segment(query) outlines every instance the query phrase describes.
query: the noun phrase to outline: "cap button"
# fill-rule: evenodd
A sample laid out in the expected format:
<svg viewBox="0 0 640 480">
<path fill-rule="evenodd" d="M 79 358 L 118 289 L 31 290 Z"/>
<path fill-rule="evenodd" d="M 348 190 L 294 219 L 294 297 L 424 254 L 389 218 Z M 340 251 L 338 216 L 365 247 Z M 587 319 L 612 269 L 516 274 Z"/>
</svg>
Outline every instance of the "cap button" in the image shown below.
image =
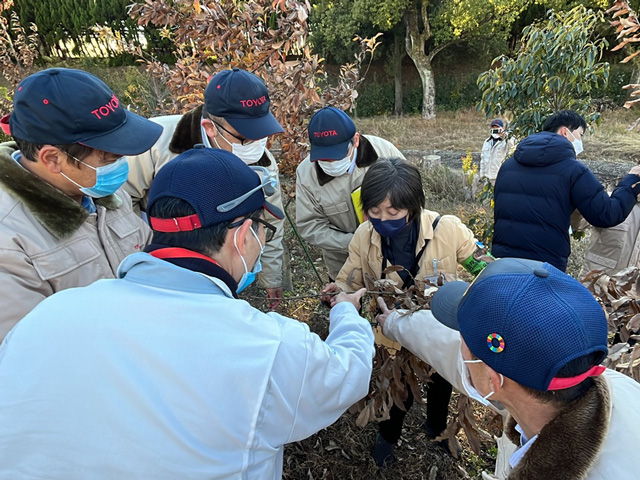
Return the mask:
<svg viewBox="0 0 640 480">
<path fill-rule="evenodd" d="M 550 275 L 549 271 L 546 270 L 542 268 L 537 268 L 533 270 L 534 275 L 535 275 L 541 278 L 545 278 L 549 276 Z"/>
<path fill-rule="evenodd" d="M 239 68 L 237 67 L 233 67 L 232 70 L 235 71 L 239 71 Z"/>
</svg>

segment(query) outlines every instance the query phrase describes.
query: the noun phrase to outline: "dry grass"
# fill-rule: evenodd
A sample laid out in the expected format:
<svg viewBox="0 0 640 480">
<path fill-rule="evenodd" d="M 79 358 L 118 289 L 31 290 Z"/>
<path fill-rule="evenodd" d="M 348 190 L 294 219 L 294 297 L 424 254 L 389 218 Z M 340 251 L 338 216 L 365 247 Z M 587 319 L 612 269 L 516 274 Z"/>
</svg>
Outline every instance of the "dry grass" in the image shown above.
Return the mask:
<svg viewBox="0 0 640 480">
<path fill-rule="evenodd" d="M 490 119 L 486 119 L 483 113 L 470 109 L 454 112 L 440 112 L 435 119 L 425 121 L 418 117 L 396 117 L 386 116 L 356 119 L 357 128 L 363 133 L 375 135 L 387 139 L 403 150 L 446 150 L 479 152 L 488 134 Z M 618 161 L 635 162 L 640 161 L 640 136 L 637 131 L 626 130 L 640 115 L 640 111 L 636 109 L 628 110 L 620 108 L 602 113 L 602 124 L 584 138 L 585 153 L 580 157 L 588 160 L 618 162 Z"/>
</svg>

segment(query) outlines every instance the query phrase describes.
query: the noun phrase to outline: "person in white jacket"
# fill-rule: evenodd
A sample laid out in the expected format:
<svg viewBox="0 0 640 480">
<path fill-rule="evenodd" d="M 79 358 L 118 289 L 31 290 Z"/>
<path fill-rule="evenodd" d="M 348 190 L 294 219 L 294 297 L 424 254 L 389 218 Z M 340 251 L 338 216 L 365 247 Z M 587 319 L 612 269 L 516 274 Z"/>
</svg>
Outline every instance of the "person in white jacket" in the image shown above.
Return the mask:
<svg viewBox="0 0 640 480">
<path fill-rule="evenodd" d="M 389 310 L 380 302 L 383 313 L 380 319 L 386 335 L 398 341 L 433 367 L 463 393 L 496 410 L 509 412 L 504 434 L 499 441 L 495 474 L 483 473 L 483 478 L 520 480 L 533 478 L 607 480 L 630 478 L 629 459 L 635 455 L 640 437 L 640 418 L 635 410 L 640 401 L 640 384 L 622 374 L 598 365 L 607 356 L 607 322 L 601 307 L 588 290 L 577 281 L 549 264 L 530 260 L 507 258 L 491 263 L 470 286 L 464 282 L 446 283 L 432 298 L 431 311 L 420 311 L 409 315 Z"/>
<path fill-rule="evenodd" d="M 490 125 L 490 136 L 484 141 L 481 153 L 481 159 L 478 174 L 478 178 L 485 178 L 494 186 L 500 168 L 502 164 L 509 155 L 514 145 L 513 139 L 508 138 L 504 123 L 501 119 L 494 119 Z"/>
<path fill-rule="evenodd" d="M 370 323 L 358 315 L 359 300 L 364 290 L 352 295 L 342 294 L 330 314 L 330 333 L 324 342 L 303 323 L 272 312 L 264 314 L 236 296 L 238 291 L 250 284 L 259 268 L 264 245 L 273 237 L 274 227 L 263 218 L 265 208 L 278 218 L 283 213 L 266 201 L 263 191 L 276 189 L 276 178 L 259 175 L 230 152 L 205 148 L 187 151 L 161 169 L 149 193 L 149 214 L 154 233 L 152 246 L 123 260 L 116 279 L 99 281 L 85 288 L 67 290 L 44 301 L 9 334 L 0 349 L 0 479 L 225 479 L 281 479 L 284 444 L 301 440 L 333 423 L 347 408 L 367 394 L 372 369 L 373 337 Z"/>
</svg>

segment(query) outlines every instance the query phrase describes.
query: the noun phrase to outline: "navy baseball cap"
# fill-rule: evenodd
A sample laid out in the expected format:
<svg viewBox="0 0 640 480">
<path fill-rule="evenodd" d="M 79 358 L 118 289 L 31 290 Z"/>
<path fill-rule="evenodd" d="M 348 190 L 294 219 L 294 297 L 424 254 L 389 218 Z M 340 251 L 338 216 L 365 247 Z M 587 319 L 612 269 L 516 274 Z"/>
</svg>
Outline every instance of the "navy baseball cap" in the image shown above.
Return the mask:
<svg viewBox="0 0 640 480">
<path fill-rule="evenodd" d="M 504 128 L 504 122 L 500 119 L 495 119 L 491 121 L 490 127 L 497 127 Z"/>
<path fill-rule="evenodd" d="M 453 282 L 443 285 L 433 296 L 431 306 L 433 316 L 446 326 L 458 330 L 471 352 L 491 368 L 518 383 L 540 391 L 565 389 L 577 385 L 588 377 L 601 374 L 606 368 L 596 364 L 580 375 L 569 378 L 555 377 L 559 370 L 572 360 L 596 352 L 600 354 L 599 363 L 607 356 L 607 321 L 602 308 L 588 290 L 575 279 L 547 263 L 524 259 L 504 258 L 489 264 L 471 284 L 464 282 Z"/>
<path fill-rule="evenodd" d="M 211 148 L 194 148 L 179 155 L 160 170 L 154 179 L 150 188 L 147 212 L 151 211 L 154 203 L 160 198 L 171 197 L 182 199 L 192 206 L 196 214 L 185 217 L 165 219 L 150 217 L 151 226 L 154 230 L 164 232 L 188 231 L 230 221 L 264 207 L 270 214 L 279 219 L 285 217 L 280 209 L 265 200 L 263 189 L 264 185 L 256 171 L 230 152 Z M 225 204 L 234 208 L 219 208 Z"/>
<path fill-rule="evenodd" d="M 350 117 L 342 111 L 333 107 L 324 107 L 314 114 L 309 124 L 308 129 L 310 144 L 310 161 L 313 162 L 319 160 L 341 160 L 346 156 L 350 143 L 356 132 L 356 126 Z"/>
<path fill-rule="evenodd" d="M 205 109 L 209 114 L 223 118 L 236 130 L 245 137 L 251 140 L 261 139 L 277 133 L 281 133 L 285 131 L 270 111 L 270 100 L 267 88 L 263 82 L 255 75 L 247 71 L 236 68 L 218 73 L 211 78 L 204 92 Z"/>
<path fill-rule="evenodd" d="M 150 149 L 161 135 L 163 128 L 159 125 L 124 109 L 119 100 L 106 84 L 93 75 L 80 70 L 60 68 L 50 68 L 31 75 L 19 83 L 14 96 L 13 111 L 8 118 L 3 118 L 3 130 L 14 137 L 35 144 L 46 145 L 80 144 L 106 152 L 125 155 L 134 155 L 142 153 Z"/>
</svg>

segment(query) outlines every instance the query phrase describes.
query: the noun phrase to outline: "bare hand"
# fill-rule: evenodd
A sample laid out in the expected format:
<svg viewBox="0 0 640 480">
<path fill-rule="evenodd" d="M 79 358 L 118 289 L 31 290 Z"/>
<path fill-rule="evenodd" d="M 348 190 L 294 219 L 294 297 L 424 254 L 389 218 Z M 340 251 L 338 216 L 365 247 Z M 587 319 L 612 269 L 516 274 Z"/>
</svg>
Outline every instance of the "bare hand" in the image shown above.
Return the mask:
<svg viewBox="0 0 640 480">
<path fill-rule="evenodd" d="M 319 298 L 323 303 L 327 305 L 331 305 L 331 302 L 335 295 L 341 292 L 341 290 L 336 283 L 331 282 L 325 285 L 321 292 L 323 295 Z"/>
<path fill-rule="evenodd" d="M 277 287 L 275 288 L 266 288 L 267 296 L 267 305 L 270 310 L 275 310 L 280 304 L 283 298 L 283 287 Z"/>
<path fill-rule="evenodd" d="M 362 288 L 354 293 L 349 294 L 342 292 L 335 296 L 331 300 L 331 308 L 341 302 L 348 302 L 355 306 L 356 310 L 360 308 L 360 301 L 362 297 L 366 291 L 366 288 Z"/>
<path fill-rule="evenodd" d="M 630 171 L 629 170 L 629 174 L 633 174 L 639 176 L 640 176 L 640 165 L 635 165 L 637 166 L 632 167 Z"/>
<path fill-rule="evenodd" d="M 388 317 L 391 313 L 395 312 L 395 309 L 389 310 L 385 302 L 382 297 L 378 297 L 377 300 L 378 305 L 382 313 L 378 315 L 377 320 L 378 324 L 384 329 L 385 323 Z"/>
</svg>

